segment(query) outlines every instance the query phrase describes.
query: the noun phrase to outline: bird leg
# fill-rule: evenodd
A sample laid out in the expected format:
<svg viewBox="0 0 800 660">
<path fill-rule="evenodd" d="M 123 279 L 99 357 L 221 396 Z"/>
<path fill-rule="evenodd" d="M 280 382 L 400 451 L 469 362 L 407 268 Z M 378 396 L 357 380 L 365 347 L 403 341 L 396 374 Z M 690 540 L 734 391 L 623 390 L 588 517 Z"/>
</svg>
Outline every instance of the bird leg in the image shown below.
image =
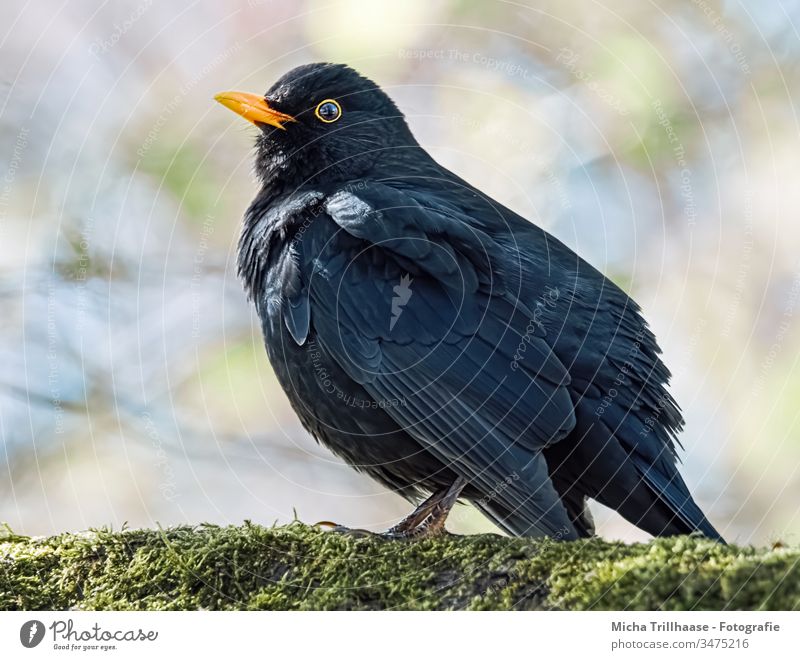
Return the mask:
<svg viewBox="0 0 800 660">
<path fill-rule="evenodd" d="M 410 537 L 413 530 L 420 526 L 431 514 L 433 510 L 447 494 L 449 489 L 444 489 L 435 492 L 418 506 L 413 512 L 385 532 L 376 534 L 363 529 L 351 529 L 339 524 L 327 521 L 321 521 L 315 524 L 319 526 L 330 527 L 335 531 L 359 536 L 368 535 L 383 536 L 389 538 L 399 538 Z"/>
<path fill-rule="evenodd" d="M 407 534 L 417 527 L 430 515 L 432 511 L 446 494 L 447 490 L 443 489 L 434 493 L 417 507 L 414 511 L 388 530 L 387 529 L 386 536 L 401 536 Z"/>
<path fill-rule="evenodd" d="M 435 492 L 400 522 L 385 532 L 378 534 L 362 529 L 353 529 L 327 521 L 321 521 L 315 524 L 319 526 L 330 527 L 334 531 L 352 536 L 361 537 L 365 536 L 372 537 L 377 536 L 392 540 L 407 539 L 414 539 L 437 536 L 445 532 L 445 522 L 448 515 L 455 504 L 467 482 L 463 477 L 458 477 L 449 487 Z"/>
<path fill-rule="evenodd" d="M 437 491 L 421 504 L 408 516 L 384 533 L 386 537 L 395 539 L 400 538 L 415 538 L 435 536 L 442 534 L 445 530 L 445 522 L 448 515 L 467 483 L 463 477 L 458 477 L 449 488 Z"/>
</svg>

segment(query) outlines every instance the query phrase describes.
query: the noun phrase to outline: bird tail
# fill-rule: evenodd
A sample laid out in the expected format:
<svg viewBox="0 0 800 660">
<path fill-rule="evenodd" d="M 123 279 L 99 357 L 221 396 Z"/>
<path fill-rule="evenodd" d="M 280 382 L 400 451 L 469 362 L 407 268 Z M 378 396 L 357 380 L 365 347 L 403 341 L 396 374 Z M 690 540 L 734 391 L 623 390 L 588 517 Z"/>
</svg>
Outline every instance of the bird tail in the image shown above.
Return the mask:
<svg viewBox="0 0 800 660">
<path fill-rule="evenodd" d="M 648 456 L 635 451 L 626 451 L 610 429 L 590 424 L 581 425 L 580 415 L 574 442 L 561 441 L 547 448 L 545 452 L 553 481 L 574 520 L 579 519 L 581 497 L 587 496 L 616 511 L 631 523 L 654 536 L 666 536 L 688 534 L 699 532 L 710 538 L 724 543 L 723 538 L 711 524 L 694 501 L 670 454 L 665 449 L 659 456 Z"/>
<path fill-rule="evenodd" d="M 725 544 L 724 539 L 709 521 L 695 502 L 677 469 L 661 470 L 635 455 L 631 457 L 644 482 L 660 501 L 673 514 L 671 524 L 657 534 L 660 535 L 681 534 L 699 532 L 711 539 Z"/>
</svg>

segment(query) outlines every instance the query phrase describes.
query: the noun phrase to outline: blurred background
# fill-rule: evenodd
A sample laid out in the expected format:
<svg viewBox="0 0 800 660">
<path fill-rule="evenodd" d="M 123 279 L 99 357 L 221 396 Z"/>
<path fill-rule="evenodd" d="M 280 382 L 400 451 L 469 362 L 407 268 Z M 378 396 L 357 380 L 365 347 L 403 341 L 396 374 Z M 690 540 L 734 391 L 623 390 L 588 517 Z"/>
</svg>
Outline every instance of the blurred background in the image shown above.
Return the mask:
<svg viewBox="0 0 800 660">
<path fill-rule="evenodd" d="M 234 260 L 241 215 L 257 190 L 250 167 L 255 129 L 212 101 L 213 93 L 228 89 L 261 91 L 295 65 L 322 60 L 348 63 L 379 82 L 396 99 L 420 141 L 440 162 L 559 237 L 620 284 L 642 304 L 674 374 L 672 389 L 686 414 L 682 471 L 705 511 L 724 535 L 741 543 L 797 542 L 800 534 L 800 134 L 795 104 L 800 93 L 800 2 L 657 0 L 650 3 L 442 0 L 359 2 L 198 1 L 161 3 L 150 0 L 34 2 L 5 0 L 0 9 L 0 519 L 22 534 L 42 534 L 100 526 L 256 522 L 333 520 L 352 527 L 387 528 L 411 506 L 343 464 L 303 432 L 270 370 L 255 317 L 235 276 Z M 616 539 L 646 538 L 618 517 L 597 507 L 598 532 Z M 451 518 L 453 531 L 469 532 L 492 529 L 480 515 L 463 506 Z"/>
</svg>

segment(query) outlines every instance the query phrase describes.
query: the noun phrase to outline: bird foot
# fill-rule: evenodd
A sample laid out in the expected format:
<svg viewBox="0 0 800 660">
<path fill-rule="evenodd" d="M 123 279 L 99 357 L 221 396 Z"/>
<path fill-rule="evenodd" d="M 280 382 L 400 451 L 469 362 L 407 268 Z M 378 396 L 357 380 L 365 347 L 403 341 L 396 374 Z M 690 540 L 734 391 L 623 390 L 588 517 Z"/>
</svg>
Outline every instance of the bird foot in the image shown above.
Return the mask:
<svg viewBox="0 0 800 660">
<path fill-rule="evenodd" d="M 442 533 L 446 533 L 443 527 L 431 524 L 427 519 L 421 524 L 409 529 L 397 529 L 397 525 L 383 532 L 375 532 L 361 528 L 350 528 L 346 526 L 326 521 L 320 521 L 313 526 L 325 528 L 331 532 L 355 538 L 377 538 L 387 540 L 405 540 L 418 539 L 436 536 Z"/>
<path fill-rule="evenodd" d="M 358 528 L 349 528 L 343 525 L 329 521 L 319 521 L 312 526 L 329 529 L 329 531 L 359 538 L 367 537 L 382 536 L 381 534 L 373 532 L 369 530 Z"/>
<path fill-rule="evenodd" d="M 314 527 L 324 528 L 331 532 L 340 534 L 356 538 L 364 538 L 377 537 L 382 538 L 383 534 L 360 528 L 351 528 L 329 521 L 320 521 L 314 524 Z"/>
<path fill-rule="evenodd" d="M 437 537 L 447 533 L 445 526 L 446 519 L 466 484 L 466 480 L 460 476 L 448 489 L 436 492 L 407 517 L 383 534 L 386 538 L 395 539 L 416 539 Z"/>
<path fill-rule="evenodd" d="M 412 528 L 399 530 L 394 527 L 381 534 L 382 537 L 391 540 L 420 540 L 426 538 L 432 538 L 448 534 L 444 524 L 446 516 L 437 516 L 431 515 L 418 525 Z"/>
<path fill-rule="evenodd" d="M 378 533 L 363 529 L 354 529 L 328 521 L 317 522 L 315 526 L 328 528 L 333 532 L 339 533 L 358 538 L 373 537 L 382 538 L 388 540 L 416 540 L 437 537 L 448 533 L 445 528 L 445 523 L 448 515 L 461 493 L 466 484 L 466 480 L 460 477 L 448 488 L 434 493 L 410 514 L 396 525 L 384 532 Z"/>
</svg>

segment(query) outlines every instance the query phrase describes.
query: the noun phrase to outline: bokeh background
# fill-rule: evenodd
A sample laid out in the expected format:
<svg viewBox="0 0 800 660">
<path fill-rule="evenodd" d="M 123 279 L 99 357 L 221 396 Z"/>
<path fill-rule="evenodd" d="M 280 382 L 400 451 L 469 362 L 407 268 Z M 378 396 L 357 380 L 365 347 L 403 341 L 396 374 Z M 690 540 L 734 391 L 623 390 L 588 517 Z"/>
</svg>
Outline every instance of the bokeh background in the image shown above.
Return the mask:
<svg viewBox="0 0 800 660">
<path fill-rule="evenodd" d="M 797 541 L 800 528 L 800 134 L 796 107 L 800 90 L 800 3 L 786 0 L 760 3 L 733 0 L 569 1 L 427 0 L 404 2 L 153 1 L 3 0 L 0 14 L 0 519 L 19 533 L 41 534 L 99 526 L 258 522 L 331 519 L 354 527 L 387 528 L 410 506 L 341 463 L 303 432 L 268 366 L 255 316 L 234 274 L 234 260 L 241 215 L 257 189 L 250 169 L 254 129 L 211 100 L 224 89 L 262 91 L 294 65 L 321 60 L 348 63 L 378 81 L 399 103 L 419 140 L 440 162 L 559 237 L 619 283 L 641 303 L 674 373 L 673 390 L 686 415 L 684 473 L 697 498 L 726 537 L 741 542 Z M 600 533 L 616 538 L 645 538 L 614 514 L 596 509 Z M 480 515 L 464 506 L 450 518 L 455 531 L 490 530 Z"/>
</svg>

